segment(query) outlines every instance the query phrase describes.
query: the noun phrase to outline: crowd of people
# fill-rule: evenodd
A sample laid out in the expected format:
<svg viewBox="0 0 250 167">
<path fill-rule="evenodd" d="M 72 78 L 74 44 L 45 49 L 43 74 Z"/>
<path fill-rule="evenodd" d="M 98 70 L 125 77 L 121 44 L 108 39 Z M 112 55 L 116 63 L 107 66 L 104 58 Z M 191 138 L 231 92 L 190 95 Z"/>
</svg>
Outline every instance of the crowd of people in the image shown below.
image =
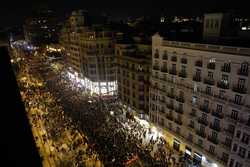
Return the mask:
<svg viewBox="0 0 250 167">
<path fill-rule="evenodd" d="M 30 104 L 30 101 L 35 101 L 35 105 L 40 104 L 39 108 L 44 112 L 41 116 L 47 132 L 47 137 L 53 141 L 52 147 L 59 152 L 54 155 L 59 155 L 60 162 L 70 166 L 68 163 L 76 162 L 78 165 L 83 164 L 83 161 L 87 159 L 95 159 L 95 163 L 99 159 L 104 166 L 156 166 L 160 166 L 164 167 L 168 166 L 175 167 L 184 166 L 181 156 L 170 148 L 164 138 L 150 127 L 140 123 L 139 119 L 134 119 L 134 117 L 128 117 L 126 108 L 124 108 L 116 97 L 104 98 L 98 95 L 90 94 L 79 81 L 71 76 L 67 67 L 59 70 L 53 70 L 49 63 L 45 61 L 37 61 L 37 58 L 34 62 L 38 67 L 31 71 L 39 74 L 43 87 L 31 89 L 31 84 L 24 94 L 28 108 L 35 108 L 34 104 Z M 27 81 L 22 83 L 27 85 Z M 34 99 L 34 95 L 39 97 Z M 88 137 L 84 136 L 85 133 Z"/>
<path fill-rule="evenodd" d="M 98 160 L 98 156 L 94 150 L 89 146 L 88 138 L 82 133 L 78 129 L 73 121 L 68 117 L 64 113 L 63 107 L 60 106 L 57 100 L 46 88 L 45 83 L 40 75 L 36 73 L 35 68 L 36 70 L 35 64 L 32 64 L 32 66 L 27 66 L 27 61 L 24 61 L 20 71 L 16 73 L 21 95 L 27 112 L 28 117 L 30 121 L 33 133 L 42 158 L 44 166 L 66 166 L 64 167 L 73 166 L 102 166 L 101 162 Z M 32 71 L 29 67 L 33 67 Z"/>
</svg>

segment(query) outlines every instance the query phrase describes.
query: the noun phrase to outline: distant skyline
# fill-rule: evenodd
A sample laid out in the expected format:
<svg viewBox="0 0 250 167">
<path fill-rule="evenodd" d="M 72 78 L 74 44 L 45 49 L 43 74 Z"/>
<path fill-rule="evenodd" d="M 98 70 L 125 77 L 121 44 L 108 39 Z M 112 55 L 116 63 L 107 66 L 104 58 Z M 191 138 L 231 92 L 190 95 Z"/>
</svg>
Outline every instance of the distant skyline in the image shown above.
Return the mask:
<svg viewBox="0 0 250 167">
<path fill-rule="evenodd" d="M 194 0 L 146 0 L 142 1 L 138 0 L 78 0 L 24 0 L 4 0 L 3 4 L 0 5 L 0 27 L 8 26 L 9 25 L 22 24 L 24 18 L 30 15 L 32 10 L 36 8 L 42 4 L 46 4 L 50 8 L 57 11 L 60 14 L 64 14 L 74 9 L 80 8 L 88 10 L 94 14 L 104 12 L 111 16 L 115 18 L 124 18 L 128 16 L 158 15 L 163 12 L 170 15 L 201 15 L 205 12 L 214 12 L 227 11 L 231 10 L 242 14 L 250 16 L 250 12 L 248 8 L 247 2 L 235 1 L 232 2 L 224 0 L 201 0 L 197 2 Z"/>
</svg>

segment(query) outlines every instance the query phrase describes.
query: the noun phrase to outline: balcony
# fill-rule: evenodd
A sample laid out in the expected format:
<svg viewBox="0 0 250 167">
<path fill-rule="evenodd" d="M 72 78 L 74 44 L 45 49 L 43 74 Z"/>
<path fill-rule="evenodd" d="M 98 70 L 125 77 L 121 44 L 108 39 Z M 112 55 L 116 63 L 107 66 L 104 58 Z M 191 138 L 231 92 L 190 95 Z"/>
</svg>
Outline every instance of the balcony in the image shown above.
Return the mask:
<svg viewBox="0 0 250 167">
<path fill-rule="evenodd" d="M 203 138 L 206 138 L 206 133 L 205 135 L 204 131 L 197 130 L 196 133 L 197 135 Z"/>
<path fill-rule="evenodd" d="M 213 96 L 219 100 L 222 100 L 227 101 L 227 98 L 223 96 L 217 95 L 215 95 Z"/>
<path fill-rule="evenodd" d="M 248 70 L 243 70 L 239 69 L 237 73 L 239 75 L 244 76 L 248 76 Z"/>
<path fill-rule="evenodd" d="M 181 70 L 183 71 L 179 72 L 179 75 L 177 76 L 184 78 L 188 77 L 187 76 L 187 75 L 186 71 Z"/>
<path fill-rule="evenodd" d="M 167 96 L 168 97 L 172 99 L 175 99 L 175 97 L 173 93 L 168 93 Z"/>
<path fill-rule="evenodd" d="M 192 129 L 194 129 L 194 125 L 192 124 L 188 124 L 188 127 Z"/>
<path fill-rule="evenodd" d="M 168 57 L 165 53 L 162 57 L 163 60 L 168 60 Z"/>
<path fill-rule="evenodd" d="M 155 56 L 153 57 L 158 59 L 159 58 L 159 54 L 157 53 L 156 53 L 153 55 Z"/>
<path fill-rule="evenodd" d="M 175 119 L 174 122 L 179 125 L 182 125 L 182 121 L 179 119 Z"/>
<path fill-rule="evenodd" d="M 176 62 L 177 61 L 177 57 L 176 56 L 172 56 L 171 59 L 171 61 Z"/>
<path fill-rule="evenodd" d="M 172 104 L 167 104 L 167 108 L 173 110 L 174 110 L 174 105 Z"/>
<path fill-rule="evenodd" d="M 182 64 L 187 64 L 187 59 L 186 58 L 182 58 L 181 61 Z"/>
<path fill-rule="evenodd" d="M 234 134 L 234 130 L 228 129 L 229 128 L 225 128 L 224 127 L 223 132 L 225 135 L 230 137 L 233 138 Z"/>
<path fill-rule="evenodd" d="M 168 71 L 168 69 L 166 67 L 162 67 L 161 70 L 161 72 L 167 73 Z"/>
<path fill-rule="evenodd" d="M 177 73 L 176 69 L 170 69 L 169 72 L 169 74 L 176 75 Z"/>
<path fill-rule="evenodd" d="M 219 82 L 217 82 L 217 87 L 224 89 L 229 89 L 229 84 L 224 83 L 226 82 L 221 81 Z"/>
<path fill-rule="evenodd" d="M 183 114 L 183 108 L 179 108 L 179 107 L 175 109 L 175 113 L 176 112 L 180 114 Z"/>
<path fill-rule="evenodd" d="M 193 77 L 193 81 L 200 82 L 201 82 L 201 76 L 197 75 L 194 75 Z"/>
<path fill-rule="evenodd" d="M 208 125 L 208 121 L 205 119 L 201 117 L 198 118 L 198 123 L 202 124 L 206 126 Z"/>
<path fill-rule="evenodd" d="M 153 66 L 153 70 L 159 70 L 160 69 L 159 66 Z"/>
<path fill-rule="evenodd" d="M 234 104 L 232 105 L 243 106 L 243 103 L 241 101 L 237 101 L 234 99 L 229 99 L 229 103 Z"/>
<path fill-rule="evenodd" d="M 231 150 L 231 144 L 230 143 L 226 143 L 224 140 L 224 142 L 220 142 L 220 144 L 221 146 L 229 151 Z"/>
<path fill-rule="evenodd" d="M 204 83 L 210 85 L 214 85 L 215 82 L 214 79 L 209 78 L 205 78 L 204 81 Z"/>
<path fill-rule="evenodd" d="M 176 97 L 176 101 L 181 102 L 179 103 L 184 103 L 185 102 L 184 97 L 180 96 L 178 97 Z"/>
<path fill-rule="evenodd" d="M 203 65 L 202 61 L 200 60 L 199 60 L 195 62 L 195 66 L 200 67 L 204 66 Z"/>
<path fill-rule="evenodd" d="M 192 117 L 196 117 L 196 113 L 194 112 L 192 112 L 188 114 L 190 115 L 188 116 Z"/>
<path fill-rule="evenodd" d="M 216 117 L 220 119 L 223 119 L 224 116 L 222 112 L 218 112 L 214 110 L 212 110 L 212 116 Z"/>
<path fill-rule="evenodd" d="M 214 137 L 209 135 L 207 139 L 208 141 L 212 142 L 212 143 L 217 145 L 219 143 L 218 139 Z"/>
<path fill-rule="evenodd" d="M 222 72 L 225 72 L 230 73 L 231 71 L 231 67 L 229 66 L 230 67 L 222 66 L 221 69 Z"/>
<path fill-rule="evenodd" d="M 210 69 L 214 70 L 215 68 L 215 63 L 208 63 L 207 66 L 208 69 Z"/>
<path fill-rule="evenodd" d="M 166 114 L 166 118 L 171 121 L 173 121 L 173 117 L 172 114 Z"/>
<path fill-rule="evenodd" d="M 244 87 L 237 85 L 233 86 L 233 90 L 232 88 L 233 91 L 238 93 L 245 94 L 247 91 L 248 90 Z"/>
<path fill-rule="evenodd" d="M 215 125 L 212 123 L 210 123 L 210 127 L 209 125 L 210 129 L 216 130 L 214 131 L 220 132 L 221 130 L 220 126 L 216 125 Z"/>
<path fill-rule="evenodd" d="M 206 106 L 202 105 L 199 107 L 200 110 L 206 113 L 210 113 L 210 109 Z"/>
</svg>

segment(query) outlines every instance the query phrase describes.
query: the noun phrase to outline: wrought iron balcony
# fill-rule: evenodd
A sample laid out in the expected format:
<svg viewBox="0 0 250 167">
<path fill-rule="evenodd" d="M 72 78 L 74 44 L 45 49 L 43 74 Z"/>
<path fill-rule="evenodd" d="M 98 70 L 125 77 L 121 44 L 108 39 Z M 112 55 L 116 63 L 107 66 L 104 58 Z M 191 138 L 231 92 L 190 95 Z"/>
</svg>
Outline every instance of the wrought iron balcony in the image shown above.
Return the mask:
<svg viewBox="0 0 250 167">
<path fill-rule="evenodd" d="M 229 103 L 231 103 L 235 105 L 243 106 L 244 105 L 242 101 L 237 101 L 234 99 L 229 99 Z"/>
<path fill-rule="evenodd" d="M 206 135 L 204 131 L 197 130 L 196 133 L 198 135 L 203 138 L 206 138 Z"/>
<path fill-rule="evenodd" d="M 181 61 L 182 64 L 187 64 L 187 59 L 186 58 L 182 58 Z"/>
<path fill-rule="evenodd" d="M 214 85 L 215 82 L 214 79 L 206 78 L 204 79 L 204 83 L 210 85 Z"/>
<path fill-rule="evenodd" d="M 173 93 L 168 93 L 167 96 L 172 99 L 176 98 L 175 97 Z"/>
<path fill-rule="evenodd" d="M 176 75 L 177 73 L 176 69 L 169 69 L 169 74 Z"/>
<path fill-rule="evenodd" d="M 166 114 L 166 118 L 171 121 L 173 121 L 173 117 L 172 114 Z"/>
<path fill-rule="evenodd" d="M 199 107 L 200 110 L 206 113 L 210 113 L 210 109 L 206 106 L 202 105 Z"/>
<path fill-rule="evenodd" d="M 187 75 L 186 71 L 182 71 L 184 70 L 180 71 L 178 76 L 184 78 L 188 77 L 187 76 Z"/>
<path fill-rule="evenodd" d="M 182 121 L 178 119 L 176 119 L 173 121 L 179 125 L 182 125 Z"/>
<path fill-rule="evenodd" d="M 162 58 L 164 60 L 168 60 L 168 57 L 165 53 Z"/>
<path fill-rule="evenodd" d="M 237 74 L 240 75 L 244 76 L 248 76 L 248 70 L 243 70 L 239 69 Z"/>
<path fill-rule="evenodd" d="M 153 66 L 154 71 L 155 70 L 159 70 L 160 69 L 159 66 L 155 66 L 157 65 Z"/>
<path fill-rule="evenodd" d="M 161 70 L 161 72 L 167 73 L 168 71 L 168 69 L 166 67 L 162 67 Z"/>
<path fill-rule="evenodd" d="M 217 82 L 217 87 L 224 89 L 229 89 L 229 84 L 224 83 L 226 82 L 221 81 L 219 82 Z"/>
<path fill-rule="evenodd" d="M 223 72 L 225 72 L 230 73 L 231 71 L 231 67 L 223 66 L 221 68 L 222 73 Z"/>
<path fill-rule="evenodd" d="M 215 63 L 208 63 L 207 66 L 208 69 L 210 69 L 214 70 L 215 68 Z"/>
<path fill-rule="evenodd" d="M 172 109 L 174 109 L 174 105 L 172 104 L 167 104 L 167 108 L 174 110 Z"/>
<path fill-rule="evenodd" d="M 159 54 L 157 53 L 155 53 L 154 56 L 154 58 L 159 58 Z"/>
<path fill-rule="evenodd" d="M 199 119 L 198 117 L 198 121 L 201 125 L 202 124 L 206 126 L 208 125 L 208 121 L 205 119 L 201 117 Z"/>
<path fill-rule="evenodd" d="M 207 139 L 209 139 L 207 140 L 217 145 L 219 143 L 218 139 L 214 137 L 209 135 Z"/>
<path fill-rule="evenodd" d="M 201 82 L 201 76 L 197 75 L 194 75 L 193 77 L 193 81 L 200 82 Z"/>
<path fill-rule="evenodd" d="M 244 87 L 238 85 L 234 85 L 236 86 L 233 86 L 233 91 L 238 93 L 245 94 L 247 91 L 248 90 Z"/>
<path fill-rule="evenodd" d="M 212 110 L 212 115 L 220 119 L 223 119 L 224 116 L 222 112 L 218 112 L 214 110 Z"/>
<path fill-rule="evenodd" d="M 176 62 L 177 61 L 177 57 L 176 56 L 172 56 L 171 59 L 171 61 Z"/>
<path fill-rule="evenodd" d="M 175 109 L 176 112 L 180 114 L 183 114 L 183 109 L 178 107 L 178 108 Z"/>
<path fill-rule="evenodd" d="M 202 61 L 200 60 L 199 60 L 195 62 L 195 66 L 200 67 L 204 66 L 203 65 Z"/>
<path fill-rule="evenodd" d="M 221 130 L 220 126 L 216 125 L 215 125 L 212 123 L 210 123 L 210 127 L 209 125 L 210 129 L 212 129 L 216 131 L 220 132 Z"/>
<path fill-rule="evenodd" d="M 176 97 L 176 101 L 183 103 L 185 102 L 184 97 L 180 96 L 178 97 Z"/>
</svg>

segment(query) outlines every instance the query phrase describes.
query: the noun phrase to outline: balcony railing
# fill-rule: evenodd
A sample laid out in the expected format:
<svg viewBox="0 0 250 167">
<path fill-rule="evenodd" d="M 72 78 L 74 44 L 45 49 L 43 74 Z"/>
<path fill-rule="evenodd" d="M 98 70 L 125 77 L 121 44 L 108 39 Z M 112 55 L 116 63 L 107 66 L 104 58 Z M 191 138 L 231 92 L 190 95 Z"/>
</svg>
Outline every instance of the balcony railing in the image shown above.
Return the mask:
<svg viewBox="0 0 250 167">
<path fill-rule="evenodd" d="M 173 121 L 173 117 L 172 114 L 166 114 L 166 118 L 171 121 Z"/>
<path fill-rule="evenodd" d="M 168 69 L 166 67 L 162 67 L 161 70 L 161 72 L 167 73 L 168 71 Z"/>
<path fill-rule="evenodd" d="M 172 93 L 168 93 L 167 96 L 172 99 L 176 98 L 174 97 L 176 96 Z"/>
<path fill-rule="evenodd" d="M 234 99 L 229 99 L 229 103 L 231 103 L 235 105 L 243 106 L 243 102 L 241 101 L 237 101 Z"/>
<path fill-rule="evenodd" d="M 231 67 L 222 66 L 221 69 L 222 72 L 225 72 L 230 73 L 231 71 Z"/>
<path fill-rule="evenodd" d="M 154 56 L 154 58 L 159 58 L 159 54 L 157 53 L 155 53 Z"/>
<path fill-rule="evenodd" d="M 162 58 L 164 60 L 168 60 L 168 57 L 165 53 Z"/>
<path fill-rule="evenodd" d="M 247 76 L 248 76 L 248 70 L 243 70 L 239 69 L 237 73 L 238 75 Z"/>
<path fill-rule="evenodd" d="M 208 63 L 207 66 L 208 69 L 210 69 L 214 70 L 215 68 L 215 63 Z"/>
<path fill-rule="evenodd" d="M 229 89 L 229 84 L 224 83 L 226 82 L 221 81 L 219 82 L 217 82 L 217 87 L 224 89 Z"/>
<path fill-rule="evenodd" d="M 206 126 L 208 125 L 208 121 L 205 119 L 201 117 L 199 119 L 198 117 L 198 121 L 201 125 L 202 124 Z"/>
<path fill-rule="evenodd" d="M 204 83 L 210 85 L 214 85 L 214 81 L 215 83 L 214 79 L 206 78 L 204 79 Z"/>
<path fill-rule="evenodd" d="M 186 58 L 182 58 L 181 61 L 182 64 L 187 64 L 187 59 Z"/>
<path fill-rule="evenodd" d="M 207 140 L 217 145 L 219 143 L 218 139 L 214 137 L 209 135 L 207 139 L 209 139 Z"/>
<path fill-rule="evenodd" d="M 227 101 L 227 98 L 219 95 L 214 95 L 215 98 L 222 100 Z"/>
<path fill-rule="evenodd" d="M 155 70 L 159 70 L 160 69 L 159 66 L 153 66 L 154 71 Z"/>
<path fill-rule="evenodd" d="M 175 109 L 176 112 L 180 114 L 183 114 L 183 109 L 178 107 L 178 108 Z"/>
<path fill-rule="evenodd" d="M 172 109 L 174 109 L 174 105 L 172 104 L 167 104 L 167 108 L 174 110 Z"/>
<path fill-rule="evenodd" d="M 184 97 L 180 96 L 178 97 L 176 97 L 176 101 L 183 103 L 185 102 Z"/>
<path fill-rule="evenodd" d="M 177 73 L 178 72 L 174 69 L 170 69 L 169 72 L 169 74 L 176 75 Z"/>
<path fill-rule="evenodd" d="M 206 113 L 210 113 L 210 109 L 206 106 L 202 105 L 199 107 L 200 110 Z"/>
<path fill-rule="evenodd" d="M 192 129 L 194 129 L 194 125 L 192 124 L 188 124 L 188 127 Z"/>
<path fill-rule="evenodd" d="M 188 114 L 192 117 L 196 117 L 196 113 L 194 112 L 192 112 Z"/>
<path fill-rule="evenodd" d="M 245 94 L 247 91 L 248 90 L 244 87 L 238 86 L 240 85 L 237 85 L 233 86 L 233 91 L 238 93 Z"/>
<path fill-rule="evenodd" d="M 220 126 L 216 125 L 215 126 L 212 122 L 209 127 L 214 130 L 220 132 L 221 130 Z"/>
<path fill-rule="evenodd" d="M 176 62 L 177 61 L 177 57 L 176 56 L 172 56 L 171 59 L 171 61 Z"/>
<path fill-rule="evenodd" d="M 193 77 L 193 81 L 200 82 L 201 82 L 201 76 L 197 75 L 194 75 Z"/>
<path fill-rule="evenodd" d="M 204 66 L 203 65 L 202 61 L 199 60 L 195 62 L 195 66 L 200 67 Z"/>
<path fill-rule="evenodd" d="M 182 121 L 178 119 L 176 119 L 173 121 L 179 125 L 182 125 Z"/>
<path fill-rule="evenodd" d="M 231 150 L 231 144 L 230 143 L 226 143 L 224 140 L 224 142 L 220 142 L 220 145 L 228 150 Z"/>
<path fill-rule="evenodd" d="M 214 110 L 212 110 L 212 115 L 220 119 L 223 119 L 224 116 L 222 112 L 218 112 Z"/>
<path fill-rule="evenodd" d="M 223 132 L 228 136 L 233 137 L 234 134 L 234 130 L 225 128 L 224 127 Z"/>
<path fill-rule="evenodd" d="M 204 131 L 197 130 L 196 133 L 198 135 L 203 138 L 206 138 L 206 135 Z"/>
<path fill-rule="evenodd" d="M 186 71 L 180 71 L 179 73 L 179 77 L 186 78 L 187 76 L 187 75 Z"/>
</svg>

